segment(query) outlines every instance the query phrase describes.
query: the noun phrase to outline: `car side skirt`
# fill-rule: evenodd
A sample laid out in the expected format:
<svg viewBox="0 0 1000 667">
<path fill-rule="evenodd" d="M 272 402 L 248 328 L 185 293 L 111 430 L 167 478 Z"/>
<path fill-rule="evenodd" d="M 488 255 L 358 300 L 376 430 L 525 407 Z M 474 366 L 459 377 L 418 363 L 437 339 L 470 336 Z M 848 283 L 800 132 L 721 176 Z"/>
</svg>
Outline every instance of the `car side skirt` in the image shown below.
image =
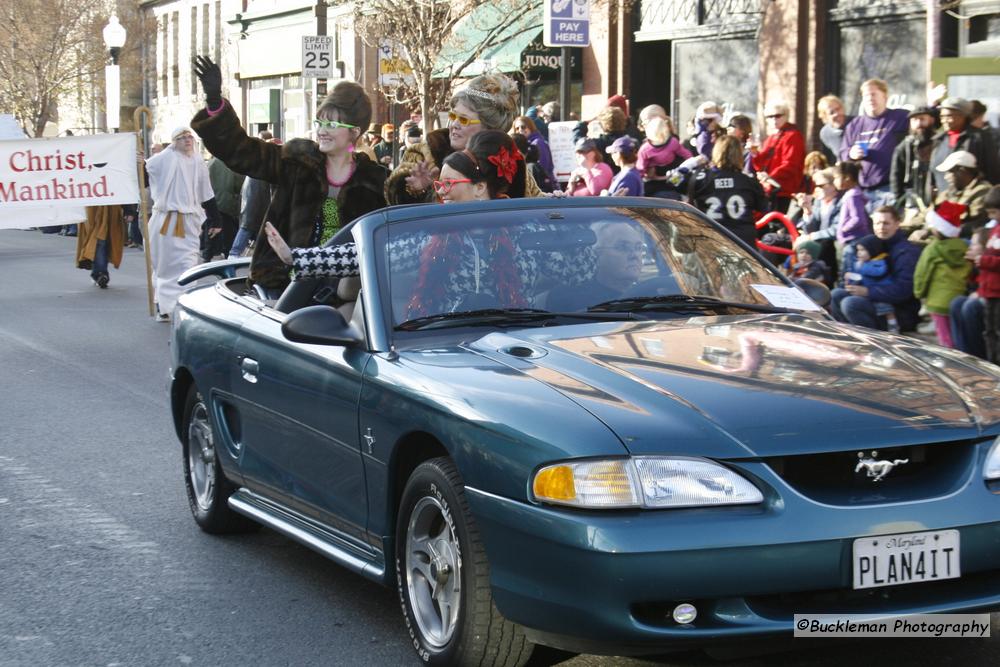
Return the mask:
<svg viewBox="0 0 1000 667">
<path fill-rule="evenodd" d="M 383 553 L 366 547 L 329 527 L 317 523 L 242 487 L 230 496 L 228 503 L 233 510 L 248 517 L 317 552 L 333 561 L 378 583 L 386 584 L 385 560 Z"/>
</svg>

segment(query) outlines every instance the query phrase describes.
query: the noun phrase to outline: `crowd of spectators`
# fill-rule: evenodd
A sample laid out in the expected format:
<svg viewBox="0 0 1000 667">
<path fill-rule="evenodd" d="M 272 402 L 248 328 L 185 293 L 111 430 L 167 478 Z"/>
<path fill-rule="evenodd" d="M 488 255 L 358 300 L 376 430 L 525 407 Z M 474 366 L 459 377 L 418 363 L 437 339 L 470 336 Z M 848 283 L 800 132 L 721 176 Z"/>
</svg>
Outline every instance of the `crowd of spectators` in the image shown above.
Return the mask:
<svg viewBox="0 0 1000 667">
<path fill-rule="evenodd" d="M 683 137 L 662 106 L 652 105 L 639 110 L 632 124 L 626 99 L 616 95 L 592 120 L 579 122 L 576 128 L 578 163 L 566 188 L 570 195 L 627 194 L 611 184 L 623 162 L 619 159 L 622 137 L 638 143 L 635 163 L 627 163 L 641 179 L 642 195 L 686 200 L 745 241 L 787 246 L 788 255 L 764 255 L 783 264 L 790 276 L 818 279 L 832 288 L 831 313 L 836 319 L 876 329 L 936 336 L 937 343 L 1000 362 L 1000 305 L 990 307 L 990 300 L 1000 295 L 1000 143 L 981 102 L 943 95 L 915 108 L 889 108 L 889 84 L 876 78 L 860 84 L 860 108 L 855 116 L 835 94 L 820 97 L 815 111 L 822 124 L 811 152 L 785 101 L 775 100 L 765 104 L 763 135 L 758 137 L 750 115 L 728 112 L 713 100 L 700 103 Z M 774 210 L 786 216 L 799 234 L 792 248 L 792 235 L 774 223 L 757 230 L 754 221 Z"/>
</svg>

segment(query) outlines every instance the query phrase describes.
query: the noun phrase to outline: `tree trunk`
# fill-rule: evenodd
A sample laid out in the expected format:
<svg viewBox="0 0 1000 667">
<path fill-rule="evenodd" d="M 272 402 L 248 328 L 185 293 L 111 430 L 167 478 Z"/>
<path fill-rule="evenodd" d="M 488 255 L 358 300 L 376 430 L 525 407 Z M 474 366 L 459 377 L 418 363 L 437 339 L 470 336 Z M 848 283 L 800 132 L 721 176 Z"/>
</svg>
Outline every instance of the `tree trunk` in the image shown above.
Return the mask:
<svg viewBox="0 0 1000 667">
<path fill-rule="evenodd" d="M 434 124 L 432 121 L 431 113 L 433 101 L 431 91 L 432 81 L 430 72 L 420 72 L 417 80 L 423 129 L 425 140 L 428 133 L 434 129 Z"/>
</svg>

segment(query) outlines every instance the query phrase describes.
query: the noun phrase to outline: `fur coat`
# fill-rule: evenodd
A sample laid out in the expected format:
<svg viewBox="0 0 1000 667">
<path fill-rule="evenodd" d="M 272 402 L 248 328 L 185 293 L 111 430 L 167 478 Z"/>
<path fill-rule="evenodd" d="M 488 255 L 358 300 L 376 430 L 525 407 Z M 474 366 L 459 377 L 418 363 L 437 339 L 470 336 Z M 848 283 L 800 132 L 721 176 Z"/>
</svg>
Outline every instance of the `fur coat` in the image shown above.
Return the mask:
<svg viewBox="0 0 1000 667">
<path fill-rule="evenodd" d="M 328 190 L 325 168 L 325 158 L 314 141 L 296 138 L 283 145 L 276 145 L 247 136 L 228 100 L 223 110 L 211 117 L 203 108 L 192 120 L 191 127 L 202 139 L 207 149 L 235 172 L 274 184 L 274 192 L 265 220 L 270 221 L 292 248 L 316 246 L 319 242 L 322 209 Z M 386 206 L 384 195 L 385 170 L 370 160 L 366 154 L 359 152 L 355 156 L 357 166 L 354 174 L 337 196 L 341 227 L 363 215 Z M 251 264 L 250 280 L 272 290 L 282 290 L 290 282 L 289 269 L 272 251 L 261 225 Z"/>
</svg>

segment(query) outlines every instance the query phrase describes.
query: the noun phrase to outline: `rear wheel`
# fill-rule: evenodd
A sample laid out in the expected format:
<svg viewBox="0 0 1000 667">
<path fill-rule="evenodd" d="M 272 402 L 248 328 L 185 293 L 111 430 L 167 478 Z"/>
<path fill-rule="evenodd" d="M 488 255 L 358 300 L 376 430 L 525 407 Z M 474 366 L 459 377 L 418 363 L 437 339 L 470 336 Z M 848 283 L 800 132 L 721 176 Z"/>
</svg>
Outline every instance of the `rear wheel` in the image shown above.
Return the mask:
<svg viewBox="0 0 1000 667">
<path fill-rule="evenodd" d="M 207 405 L 193 384 L 188 392 L 183 415 L 183 425 L 181 433 L 185 484 L 190 508 L 196 522 L 207 533 L 220 534 L 245 532 L 260 528 L 258 524 L 230 509 L 228 505 L 228 498 L 237 489 L 225 477 L 218 460 L 211 421 Z"/>
<path fill-rule="evenodd" d="M 398 591 L 406 623 L 414 648 L 425 663 L 436 665 L 472 665 L 513 667 L 523 665 L 530 657 L 533 646 L 525 637 L 520 627 L 504 618 L 495 607 L 490 589 L 488 561 L 464 494 L 463 483 L 453 463 L 448 458 L 436 458 L 421 464 L 409 478 L 400 503 L 396 534 L 396 567 Z"/>
</svg>

